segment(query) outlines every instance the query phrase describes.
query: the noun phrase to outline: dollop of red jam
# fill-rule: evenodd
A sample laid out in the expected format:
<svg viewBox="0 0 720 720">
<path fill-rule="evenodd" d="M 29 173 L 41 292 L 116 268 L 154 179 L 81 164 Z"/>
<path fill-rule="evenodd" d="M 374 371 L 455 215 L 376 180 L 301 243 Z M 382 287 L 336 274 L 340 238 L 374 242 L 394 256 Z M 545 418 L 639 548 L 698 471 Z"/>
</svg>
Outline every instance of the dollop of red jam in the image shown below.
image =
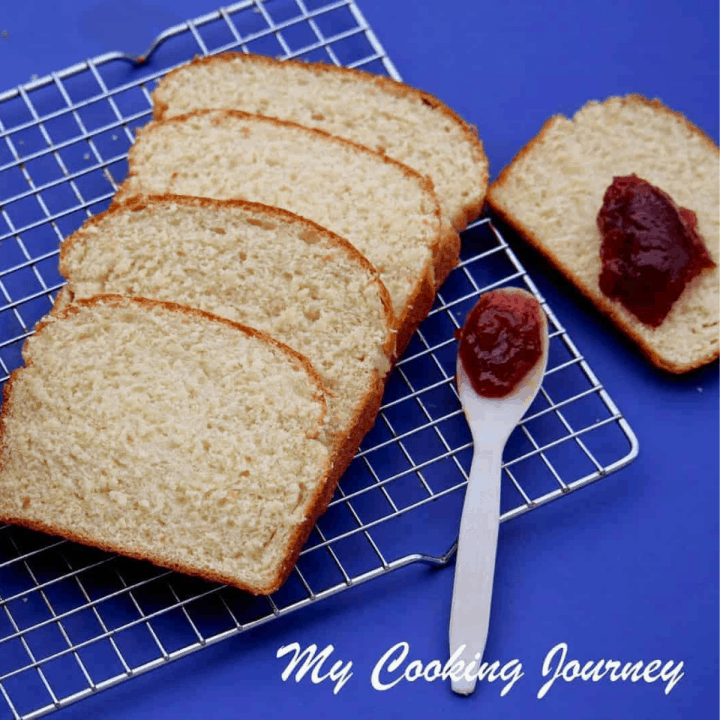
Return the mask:
<svg viewBox="0 0 720 720">
<path fill-rule="evenodd" d="M 606 191 L 596 222 L 603 238 L 600 252 L 602 265 L 599 283 L 601 291 L 608 297 L 618 300 L 643 323 L 653 327 L 660 325 L 689 282 L 704 270 L 715 265 L 701 237 L 696 231 L 697 219 L 694 212 L 678 206 L 668 194 L 635 175 L 616 177 Z"/>
<path fill-rule="evenodd" d="M 459 343 L 459 356 L 475 391 L 484 397 L 497 398 L 511 394 L 542 356 L 541 309 L 537 300 L 519 293 L 493 291 L 483 295 L 468 315 L 463 328 L 456 333 Z"/>
</svg>

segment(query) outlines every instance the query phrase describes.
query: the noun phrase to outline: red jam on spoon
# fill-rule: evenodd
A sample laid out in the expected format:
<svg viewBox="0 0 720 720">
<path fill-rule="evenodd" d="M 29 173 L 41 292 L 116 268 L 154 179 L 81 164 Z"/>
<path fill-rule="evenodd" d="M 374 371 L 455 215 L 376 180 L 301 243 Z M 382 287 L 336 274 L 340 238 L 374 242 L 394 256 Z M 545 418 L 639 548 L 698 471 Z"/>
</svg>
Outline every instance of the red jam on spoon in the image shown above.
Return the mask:
<svg viewBox="0 0 720 720">
<path fill-rule="evenodd" d="M 499 290 L 483 294 L 467 317 L 463 328 L 456 332 L 456 338 L 460 341 L 459 356 L 476 393 L 487 398 L 503 398 L 515 390 L 542 356 L 541 309 L 536 299 L 524 293 Z"/>
</svg>

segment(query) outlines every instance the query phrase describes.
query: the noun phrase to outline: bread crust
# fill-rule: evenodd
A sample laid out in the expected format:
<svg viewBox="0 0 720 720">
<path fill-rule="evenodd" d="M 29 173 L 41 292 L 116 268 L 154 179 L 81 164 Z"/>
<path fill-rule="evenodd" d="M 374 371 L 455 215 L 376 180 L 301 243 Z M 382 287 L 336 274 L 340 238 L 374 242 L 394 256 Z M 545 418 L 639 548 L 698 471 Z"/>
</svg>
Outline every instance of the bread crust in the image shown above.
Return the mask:
<svg viewBox="0 0 720 720">
<path fill-rule="evenodd" d="M 323 138 L 323 142 L 329 142 L 340 145 L 393 167 L 417 184 L 435 206 L 432 215 L 437 225 L 436 236 L 430 246 L 431 256 L 411 289 L 406 306 L 399 311 L 395 308 L 395 329 L 397 337 L 398 354 L 406 347 L 412 335 L 430 310 L 434 302 L 437 285 L 436 278 L 444 278 L 459 260 L 460 239 L 456 232 L 443 225 L 438 201 L 431 180 L 396 160 L 376 152 L 363 145 L 330 134 L 325 131 L 306 127 L 296 123 L 230 109 L 198 110 L 151 123 L 138 131 L 136 141 L 130 149 L 128 157 L 129 167 L 128 176 L 119 189 L 109 209 L 116 205 L 141 202 L 148 196 L 133 189 L 134 178 L 139 174 L 133 161 L 139 143 L 143 143 L 143 138 L 166 124 L 181 124 L 195 117 L 209 116 L 232 117 L 247 121 L 270 124 L 280 128 L 288 127 L 300 132 Z"/>
<path fill-rule="evenodd" d="M 227 584 L 256 595 L 265 595 L 276 591 L 287 579 L 318 517 L 326 510 L 340 477 L 339 465 L 330 454 L 322 475 L 310 502 L 310 514 L 291 536 L 285 557 L 273 579 L 263 586 L 245 583 L 232 576 L 206 568 L 184 565 L 132 546 L 101 541 L 75 529 L 0 511 L 0 520 L 115 553 L 141 560 L 175 571 L 204 578 L 209 581 Z M 264 332 L 200 310 L 170 302 L 108 294 L 78 300 L 38 323 L 34 332 L 40 333 L 51 323 L 80 312 L 84 308 L 92 308 L 102 304 L 124 307 L 133 304 L 148 308 L 160 308 L 196 319 L 200 318 L 225 325 L 278 349 L 294 364 L 303 370 L 314 387 L 314 395 L 321 408 L 316 430 L 320 435 L 326 410 L 326 391 L 320 376 L 307 358 L 292 348 Z M 0 470 L 8 448 L 5 439 L 5 418 L 13 411 L 12 388 L 19 375 L 34 364 L 32 357 L 26 359 L 26 365 L 13 371 L 3 388 L 0 418 Z"/>
<path fill-rule="evenodd" d="M 350 68 L 322 63 L 309 63 L 294 59 L 278 60 L 268 56 L 231 51 L 217 55 L 204 57 L 196 56 L 189 63 L 173 70 L 162 79 L 153 93 L 153 117 L 158 120 L 167 119 L 169 105 L 162 97 L 167 78 L 173 78 L 190 67 L 223 62 L 229 63 L 239 61 L 275 67 L 285 66 L 297 68 L 319 77 L 326 75 L 340 75 L 351 78 L 357 83 L 370 85 L 380 89 L 385 93 L 422 103 L 443 116 L 457 126 L 471 150 L 475 166 L 480 169 L 477 178 L 477 187 L 483 189 L 478 199 L 465 204 L 455 216 L 446 218 L 457 231 L 461 231 L 481 213 L 489 178 L 488 160 L 476 128 L 468 123 L 458 114 L 434 95 L 388 77 L 377 75 L 355 68 Z"/>
<path fill-rule="evenodd" d="M 555 115 L 546 121 L 537 135 L 517 153 L 513 159 L 501 172 L 488 191 L 487 203 L 493 212 L 503 221 L 514 228 L 529 244 L 551 264 L 603 315 L 634 342 L 643 355 L 656 367 L 673 374 L 683 374 L 697 369 L 718 359 L 720 350 L 717 345 L 699 354 L 692 362 L 680 363 L 666 357 L 655 349 L 637 330 L 619 303 L 613 301 L 601 292 L 599 282 L 591 286 L 578 277 L 574 269 L 561 261 L 520 219 L 516 217 L 494 197 L 497 190 L 505 188 L 517 163 L 541 145 L 558 122 L 567 121 L 565 115 Z M 682 113 L 672 110 L 657 99 L 650 99 L 638 94 L 630 94 L 623 97 L 612 97 L 603 102 L 619 101 L 623 104 L 638 104 L 669 115 L 680 121 L 688 131 L 700 138 L 709 150 L 720 157 L 720 150 L 708 134 L 688 120 Z M 694 283 L 690 283 L 684 292 L 691 292 Z M 600 250 L 601 237 L 598 230 L 598 254 Z"/>
<path fill-rule="evenodd" d="M 448 225 L 444 225 L 441 239 L 439 244 L 440 248 L 438 256 L 438 260 L 435 267 L 435 291 L 439 290 L 449 275 L 458 265 L 462 243 L 461 238 L 452 226 Z"/>
</svg>

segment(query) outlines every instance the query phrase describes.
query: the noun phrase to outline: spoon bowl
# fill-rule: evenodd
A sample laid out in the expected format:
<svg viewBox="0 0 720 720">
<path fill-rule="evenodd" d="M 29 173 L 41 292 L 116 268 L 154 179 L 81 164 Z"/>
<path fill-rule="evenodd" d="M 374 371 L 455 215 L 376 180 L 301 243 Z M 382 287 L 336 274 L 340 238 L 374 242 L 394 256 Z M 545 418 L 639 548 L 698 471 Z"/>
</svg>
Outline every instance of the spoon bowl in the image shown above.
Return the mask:
<svg viewBox="0 0 720 720">
<path fill-rule="evenodd" d="M 502 398 L 483 397 L 476 392 L 459 354 L 457 364 L 457 382 L 459 395 L 473 440 L 473 454 L 461 519 L 457 550 L 449 635 L 451 658 L 464 663 L 463 677 L 452 677 L 452 691 L 465 695 L 473 693 L 487 638 L 499 523 L 502 454 L 508 438 L 534 400 L 546 369 L 549 346 L 547 320 L 544 312 L 540 310 L 541 353 L 537 361 L 510 393 Z M 500 291 L 534 298 L 529 292 L 516 288 L 507 288 Z"/>
</svg>

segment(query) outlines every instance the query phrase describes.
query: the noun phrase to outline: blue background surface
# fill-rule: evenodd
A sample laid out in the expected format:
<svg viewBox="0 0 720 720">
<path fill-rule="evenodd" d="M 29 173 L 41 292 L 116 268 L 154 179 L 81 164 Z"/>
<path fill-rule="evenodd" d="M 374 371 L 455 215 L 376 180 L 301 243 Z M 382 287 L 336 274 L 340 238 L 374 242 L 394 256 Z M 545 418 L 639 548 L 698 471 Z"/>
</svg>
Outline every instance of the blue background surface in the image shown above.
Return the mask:
<svg viewBox="0 0 720 720">
<path fill-rule="evenodd" d="M 718 363 L 680 378 L 657 372 L 563 280 L 511 237 L 511 242 L 552 307 L 634 429 L 641 443 L 640 457 L 627 468 L 559 501 L 501 526 L 492 625 L 485 657 L 503 662 L 518 658 L 526 675 L 502 698 L 501 683 L 483 684 L 472 698 L 457 698 L 441 682 L 405 682 L 383 693 L 372 689 L 369 678 L 376 661 L 397 641 L 411 644 L 410 659 L 444 660 L 453 570 L 413 566 L 351 590 L 126 683 L 59 712 L 55 717 L 116 719 L 281 717 L 406 718 L 624 718 L 718 718 Z M 478 127 L 495 176 L 552 113 L 572 113 L 588 100 L 634 91 L 657 98 L 685 114 L 718 142 L 718 5 L 713 2 L 495 2 L 407 0 L 359 0 L 359 6 L 405 80 L 433 93 Z M 0 91 L 113 49 L 140 54 L 165 27 L 216 9 L 208 0 L 64 0 L 0 1 Z M 661 683 L 557 682 L 543 699 L 537 698 L 545 655 L 559 642 L 568 643 L 570 660 L 683 661 L 684 676 L 668 696 Z M 335 695 L 331 683 L 281 681 L 285 661 L 276 659 L 277 648 L 293 642 L 335 646 L 334 658 L 353 662 L 353 678 Z"/>
</svg>

